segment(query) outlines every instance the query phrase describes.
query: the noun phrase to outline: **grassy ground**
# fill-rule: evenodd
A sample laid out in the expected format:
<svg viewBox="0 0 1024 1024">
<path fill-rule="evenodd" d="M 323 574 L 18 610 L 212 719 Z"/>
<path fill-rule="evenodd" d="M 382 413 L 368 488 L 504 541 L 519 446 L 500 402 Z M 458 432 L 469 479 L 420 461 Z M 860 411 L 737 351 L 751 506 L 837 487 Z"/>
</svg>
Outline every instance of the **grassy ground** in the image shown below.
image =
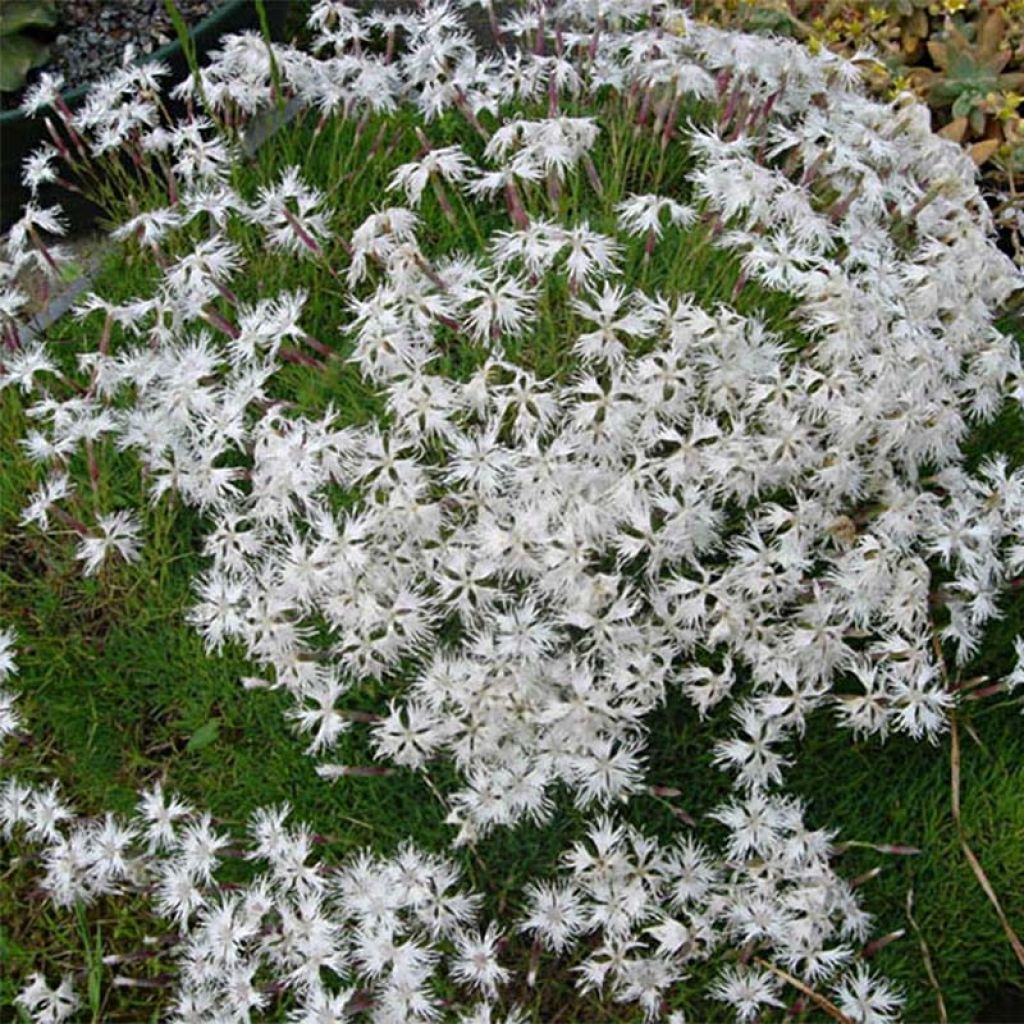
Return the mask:
<svg viewBox="0 0 1024 1024">
<path fill-rule="evenodd" d="M 16 446 L 26 427 L 22 398 L 7 389 L 0 396 L 0 626 L 14 626 L 20 639 L 22 710 L 32 732 L 3 766 L 29 779 L 58 778 L 81 812 L 129 811 L 139 788 L 158 779 L 225 822 L 239 823 L 258 805 L 285 800 L 326 839 L 325 855 L 334 857 L 364 845 L 387 851 L 408 836 L 427 849 L 444 850 L 450 833 L 434 791 L 452 781 L 438 768 L 429 780 L 409 774 L 323 783 L 281 715 L 289 700 L 269 691 L 243 692 L 237 680 L 254 671 L 237 649 L 210 657 L 184 619 L 191 579 L 201 567 L 202 518 L 168 499 L 149 505 L 132 459 L 101 445 L 98 508 L 144 507 L 146 550 L 138 566 L 106 566 L 95 579 L 82 580 L 70 546 L 25 535 L 16 525 L 22 504 L 38 475 Z M 912 844 L 921 855 L 895 856 L 856 846 L 842 856 L 842 872 L 852 878 L 879 866 L 882 872 L 862 886 L 864 904 L 876 917 L 875 935 L 908 929 L 874 957 L 879 970 L 905 987 L 908 1021 L 937 1020 L 936 992 L 925 969 L 924 942 L 951 1021 L 970 1021 L 997 986 L 1019 977 L 1019 967 L 961 850 L 950 812 L 949 744 L 857 743 L 822 720 L 811 728 L 790 781 L 808 801 L 810 824 L 835 828 L 846 841 Z M 0 1008 L 9 1003 L 31 969 L 86 968 L 87 1020 L 112 1022 L 157 1019 L 152 991 L 115 987 L 116 971 L 153 979 L 166 967 L 158 957 L 124 968 L 104 966 L 99 957 L 132 952 L 161 929 L 134 904 L 104 902 L 74 914 L 55 913 L 32 890 L 33 865 L 11 861 L 0 872 Z M 1024 922 L 1024 737 L 1013 701 L 995 698 L 965 708 L 962 795 L 965 831 L 1013 922 Z M 380 199 L 388 173 L 372 155 L 373 126 L 356 141 L 350 127 L 314 138 L 300 127 L 237 174 L 247 195 L 292 162 L 302 163 L 305 177 L 342 197 L 335 232 L 346 236 Z M 679 232 L 645 266 L 638 244 L 627 255 L 627 277 L 671 294 L 694 290 L 704 305 L 727 300 L 796 342 L 788 299 L 747 284 L 735 295 L 738 261 Z M 556 827 L 542 830 L 526 826 L 491 837 L 463 856 L 467 873 L 498 916 L 515 911 L 515 891 L 529 876 L 548 873 L 581 821 L 564 795 Z M 727 778 L 711 766 L 704 734 L 690 705 L 674 699 L 652 725 L 650 780 L 682 789 L 685 809 L 697 819 L 728 794 Z M 614 200 L 638 185 L 686 195 L 686 160 L 659 163 L 657 151 L 621 137 L 596 162 L 609 172 L 603 203 L 567 193 L 596 228 L 609 225 Z M 315 410 L 330 400 L 353 420 L 375 415 L 381 403 L 341 359 L 320 376 L 292 367 L 282 375 L 281 394 Z M 610 1004 L 576 1001 L 565 970 L 525 997 L 537 1022 L 627 1022 L 635 1016 Z M 563 312 L 564 296 L 553 289 L 541 297 L 542 323 L 520 355 L 543 373 L 563 373 L 569 366 L 557 340 L 573 327 Z M 341 290 L 320 272 L 306 322 L 311 332 L 346 356 L 350 343 L 336 326 L 346 318 Z M 239 288 L 242 299 L 310 283 L 309 263 L 256 257 Z M 105 297 L 122 300 L 152 287 L 153 272 L 136 251 L 112 255 L 95 287 Z M 1024 596 L 1016 598 L 972 671 L 1005 672 L 1012 637 L 1024 627 Z M 1024 424 L 1017 413 L 975 432 L 973 459 L 996 446 L 1024 463 Z M 477 238 L 464 219 L 453 229 L 428 197 L 427 217 L 433 252 L 474 248 Z M 65 320 L 49 336 L 64 359 L 94 345 L 98 327 Z M 661 804 L 639 797 L 629 809 L 634 824 L 663 834 L 680 827 Z M 721 1008 L 699 1000 L 697 978 L 676 999 L 693 1020 L 727 1020 Z M 341 741 L 337 761 L 368 764 L 370 748 L 358 726 Z M 477 153 L 481 145 L 450 120 L 430 133 L 437 146 L 458 138 Z M 417 151 L 408 123 L 399 121 L 389 167 Z M 464 373 L 476 358 L 472 352 L 455 352 L 449 370 Z M 911 890 L 919 933 L 910 930 L 905 907 Z M 369 685 L 361 696 L 372 709 L 378 696 Z M 75 466 L 88 502 L 92 501 L 82 466 Z M 807 1010 L 794 1019 L 819 1019 Z"/>
</svg>

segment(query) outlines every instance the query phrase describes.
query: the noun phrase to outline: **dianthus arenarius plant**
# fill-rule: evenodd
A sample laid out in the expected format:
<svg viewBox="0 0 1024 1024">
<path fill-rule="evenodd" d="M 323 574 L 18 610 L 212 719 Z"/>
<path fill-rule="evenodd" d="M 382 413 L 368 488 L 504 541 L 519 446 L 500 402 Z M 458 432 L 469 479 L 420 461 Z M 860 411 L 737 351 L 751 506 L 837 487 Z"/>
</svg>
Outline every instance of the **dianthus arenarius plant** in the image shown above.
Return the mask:
<svg viewBox="0 0 1024 1024">
<path fill-rule="evenodd" d="M 957 698 L 941 645 L 965 665 L 1024 559 L 1024 476 L 996 457 L 968 474 L 959 447 L 969 425 L 1024 397 L 1019 353 L 992 321 L 1021 278 L 989 240 L 990 221 L 965 155 L 930 133 L 922 106 L 865 100 L 851 64 L 794 45 L 694 26 L 672 5 L 624 0 L 546 4 L 496 24 L 497 56 L 480 55 L 449 5 L 361 17 L 334 0 L 312 7 L 313 54 L 243 35 L 229 40 L 214 63 L 176 88 L 191 115 L 167 124 L 154 92 L 160 65 L 126 67 L 101 84 L 77 114 L 62 107 L 56 81 L 43 79 L 28 105 L 53 108 L 52 143 L 25 165 L 30 186 L 75 173 L 135 198 L 116 235 L 154 261 L 153 291 L 122 303 L 91 294 L 76 311 L 96 324 L 97 345 L 73 366 L 12 328 L 22 297 L 10 286 L 0 300 L 8 335 L 0 383 L 34 397 L 25 448 L 46 476 L 23 513 L 26 529 L 73 531 L 87 575 L 111 558 L 134 559 L 143 540 L 135 512 L 96 506 L 94 442 L 107 437 L 139 460 L 154 502 L 171 493 L 205 513 L 207 567 L 188 615 L 211 649 L 237 640 L 263 672 L 246 684 L 286 688 L 323 778 L 383 769 L 332 763 L 331 750 L 344 729 L 369 728 L 381 762 L 415 771 L 448 758 L 462 782 L 447 798 L 456 846 L 526 818 L 545 823 L 560 788 L 593 817 L 556 878 L 533 881 L 520 920 L 487 923 L 450 860 L 412 848 L 332 865 L 315 859 L 310 830 L 286 824 L 287 806 L 255 811 L 248 836 L 228 839 L 207 816 L 156 788 L 143 794 L 134 820 L 75 818 L 56 790 L 5 782 L 0 828 L 43 846 L 44 888 L 58 905 L 134 890 L 177 929 L 173 1021 L 243 1021 L 281 1004 L 292 1021 L 527 1021 L 509 979 L 574 955 L 579 985 L 668 1020 L 696 961 L 719 965 L 709 991 L 747 1021 L 783 1005 L 783 978 L 799 983 L 838 1020 L 894 1021 L 900 998 L 857 957 L 871 923 L 830 863 L 832 833 L 809 829 L 783 782 L 810 714 L 861 734 L 937 739 Z M 723 841 L 643 834 L 626 820 L 630 795 L 643 790 L 647 726 L 673 692 L 693 704 L 716 762 L 734 777 L 734 797 L 712 815 Z M 359 223 L 347 223 L 346 180 L 319 189 L 297 164 L 249 195 L 235 181 L 236 158 L 253 115 L 296 98 L 319 134 L 345 123 L 387 167 L 391 189 Z M 277 385 L 284 367 L 320 376 L 341 360 L 356 368 L 380 415 L 356 424 L 334 409 L 284 401 Z M 9 237 L 7 270 L 59 267 L 60 211 L 31 204 Z M 36 975 L 18 998 L 38 1022 L 68 1019 L 77 996 Z M 685 275 L 704 249 L 732 252 L 738 273 L 723 292 Z M 266 867 L 249 885 L 217 886 L 218 866 L 240 850 Z M 737 306 L 745 294 L 787 297 L 785 328 Z M 273 266 L 304 269 L 309 288 L 274 291 Z M 520 931 L 534 942 L 527 964 L 507 962 L 505 938 Z M 337 321 L 311 332 L 311 303 L 336 299 Z M 247 266 L 259 258 L 264 294 L 248 297 Z M 355 706 L 368 677 L 387 706 Z M 0 716 L 5 734 L 19 722 L 9 693 Z M 1007 684 L 1024 681 L 1022 643 Z"/>
</svg>

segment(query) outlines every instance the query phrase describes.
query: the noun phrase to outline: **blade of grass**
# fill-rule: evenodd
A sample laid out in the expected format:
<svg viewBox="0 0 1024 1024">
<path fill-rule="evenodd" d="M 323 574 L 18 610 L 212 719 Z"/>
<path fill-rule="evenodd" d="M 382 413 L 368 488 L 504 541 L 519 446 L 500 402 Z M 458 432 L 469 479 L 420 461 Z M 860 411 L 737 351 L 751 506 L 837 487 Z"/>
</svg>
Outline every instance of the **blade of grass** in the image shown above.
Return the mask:
<svg viewBox="0 0 1024 1024">
<path fill-rule="evenodd" d="M 906 915 L 918 938 L 923 963 L 930 983 L 935 993 L 938 1011 L 938 1024 L 948 1024 L 948 1015 L 942 991 L 934 967 L 930 951 L 922 932 L 913 914 L 913 888 L 907 890 L 906 905 Z"/>
<path fill-rule="evenodd" d="M 268 19 L 264 0 L 255 0 L 255 5 L 260 24 L 261 32 L 268 55 L 275 102 L 280 115 L 283 119 L 286 102 L 281 84 L 280 70 L 274 53 Z"/>
<path fill-rule="evenodd" d="M 990 881 L 968 842 L 963 829 L 961 813 L 960 785 L 961 767 L 961 751 L 957 719 L 955 713 L 950 713 L 951 744 L 951 780 L 952 812 L 961 847 L 975 876 L 995 910 L 998 918 L 1020 964 L 1024 968 L 1024 946 L 1011 925 L 993 888 Z"/>
<path fill-rule="evenodd" d="M 194 41 L 181 14 L 173 0 L 164 0 L 164 6 L 172 22 L 195 85 L 196 90 L 203 108 L 212 119 L 217 122 L 214 112 L 208 103 L 203 85 Z"/>
</svg>

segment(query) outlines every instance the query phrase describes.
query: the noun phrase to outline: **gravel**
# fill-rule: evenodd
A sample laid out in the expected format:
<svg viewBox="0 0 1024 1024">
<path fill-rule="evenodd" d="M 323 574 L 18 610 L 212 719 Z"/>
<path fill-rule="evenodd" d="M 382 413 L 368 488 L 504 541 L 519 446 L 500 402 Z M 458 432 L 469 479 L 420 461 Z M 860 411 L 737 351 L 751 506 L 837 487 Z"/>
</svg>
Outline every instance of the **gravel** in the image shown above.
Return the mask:
<svg viewBox="0 0 1024 1024">
<path fill-rule="evenodd" d="M 149 53 L 177 39 L 176 32 L 162 0 L 62 0 L 58 5 L 58 33 L 51 43 L 49 62 L 29 75 L 29 84 L 44 70 L 63 74 L 67 89 L 84 84 L 103 76 L 121 64 L 126 45 L 135 45 L 137 55 Z M 195 25 L 219 5 L 219 0 L 174 0 L 187 25 Z M 3 109 L 13 109 L 20 104 L 20 94 L 3 94 Z"/>
</svg>

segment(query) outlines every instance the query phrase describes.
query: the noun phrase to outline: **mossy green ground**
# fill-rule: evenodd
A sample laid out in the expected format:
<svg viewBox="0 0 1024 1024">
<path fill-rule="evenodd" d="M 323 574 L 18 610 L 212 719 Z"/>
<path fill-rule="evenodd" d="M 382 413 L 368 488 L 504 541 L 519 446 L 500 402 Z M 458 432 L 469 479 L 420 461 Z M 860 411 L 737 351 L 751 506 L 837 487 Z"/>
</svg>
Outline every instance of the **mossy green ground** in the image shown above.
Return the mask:
<svg viewBox="0 0 1024 1024">
<path fill-rule="evenodd" d="M 13 626 L 19 639 L 21 709 L 32 735 L 14 745 L 3 769 L 40 782 L 56 776 L 80 812 L 131 811 L 138 789 L 157 780 L 226 822 L 240 825 L 255 806 L 286 801 L 323 836 L 326 858 L 367 845 L 386 852 L 407 838 L 429 850 L 444 851 L 451 836 L 438 796 L 453 780 L 446 770 L 324 783 L 283 716 L 290 700 L 277 692 L 242 690 L 239 679 L 255 672 L 237 649 L 210 656 L 185 620 L 191 580 L 201 568 L 202 517 L 169 499 L 150 505 L 133 460 L 101 444 L 99 509 L 144 508 L 146 549 L 137 566 L 107 565 L 94 579 L 82 579 L 71 543 L 22 532 L 17 517 L 39 476 L 17 447 L 26 427 L 23 399 L 9 388 L 0 394 L 0 626 Z M 926 943 L 950 1021 L 971 1021 L 991 993 L 1021 973 L 991 906 L 965 860 L 951 816 L 949 743 L 859 742 L 819 718 L 800 747 L 790 784 L 807 800 L 811 826 L 834 828 L 842 840 L 913 845 L 920 855 L 890 855 L 857 845 L 841 856 L 840 869 L 848 878 L 882 868 L 860 891 L 878 935 L 908 930 L 872 957 L 879 971 L 904 987 L 907 1021 L 937 1020 L 936 995 L 925 968 L 920 942 Z M 83 1021 L 157 1020 L 160 995 L 152 990 L 115 986 L 116 973 L 153 979 L 167 968 L 158 956 L 122 966 L 101 964 L 100 956 L 135 953 L 164 929 L 135 902 L 105 901 L 76 913 L 55 912 L 32 887 L 35 865 L 11 859 L 0 870 L 0 1008 L 7 1007 L 31 970 L 78 970 L 88 1004 Z M 1024 743 L 1019 702 L 998 696 L 964 706 L 962 803 L 965 830 L 1012 922 L 1024 923 Z M 315 139 L 301 127 L 263 151 L 236 182 L 249 195 L 293 161 L 309 181 L 336 190 L 340 213 L 331 227 L 344 237 L 381 201 L 390 169 L 417 151 L 409 122 L 398 120 L 388 164 L 372 156 L 373 127 L 355 139 L 351 127 Z M 339 354 L 322 375 L 291 366 L 281 375 L 281 394 L 314 411 L 331 401 L 344 417 L 361 421 L 380 413 L 380 401 L 343 359 L 352 343 L 337 327 L 348 318 L 341 289 L 307 261 L 256 255 L 238 289 L 243 300 L 287 288 L 312 287 L 304 325 Z M 704 305 L 725 301 L 799 343 L 788 318 L 791 300 L 747 284 L 738 290 L 738 260 L 682 232 L 670 233 L 649 265 L 636 244 L 626 256 L 627 280 L 674 294 L 692 291 Z M 510 917 L 523 881 L 552 873 L 559 851 L 582 830 L 583 820 L 564 793 L 554 827 L 506 831 L 461 854 L 469 881 L 486 893 L 491 913 Z M 681 789 L 680 805 L 697 820 L 729 794 L 728 779 L 712 766 L 707 734 L 689 705 L 675 697 L 651 725 L 650 780 Z M 609 225 L 613 202 L 635 187 L 686 195 L 686 160 L 660 161 L 656 147 L 622 137 L 597 163 L 607 175 L 604 201 L 588 200 L 582 184 L 564 197 L 597 228 Z M 575 997 L 568 969 L 559 968 L 534 992 L 519 992 L 537 1022 L 625 1022 L 640 1018 L 618 1005 Z M 518 355 L 542 373 L 562 373 L 568 366 L 557 341 L 573 328 L 561 294 L 552 288 L 541 298 L 542 322 Z M 146 293 L 155 278 L 148 262 L 130 247 L 111 256 L 95 284 L 98 293 L 115 300 Z M 1013 637 L 1024 628 L 1024 595 L 1016 596 L 968 674 L 1008 670 Z M 1016 410 L 974 432 L 971 458 L 999 449 L 1024 464 L 1024 421 Z M 452 228 L 428 195 L 425 226 L 434 252 L 477 249 L 477 236 L 464 218 Z M 67 359 L 96 345 L 97 322 L 65 319 L 48 336 Z M 633 824 L 665 835 L 683 826 L 656 800 L 640 797 L 628 809 Z M 700 998 L 703 967 L 673 1000 L 693 1020 L 727 1020 L 723 1008 Z M 335 760 L 367 765 L 372 755 L 362 726 L 343 736 Z M 436 146 L 457 138 L 478 154 L 481 143 L 446 120 L 430 131 Z M 455 350 L 448 369 L 459 374 L 477 358 L 472 351 Z M 918 933 L 909 927 L 905 904 L 912 889 Z M 83 465 L 74 465 L 87 501 L 92 501 Z M 354 699 L 379 707 L 373 686 Z M 527 951 L 512 948 L 509 962 L 522 968 Z M 813 1008 L 794 1015 L 797 1021 L 822 1017 Z M 482 212 L 477 226 L 486 233 L 494 226 Z"/>
</svg>

